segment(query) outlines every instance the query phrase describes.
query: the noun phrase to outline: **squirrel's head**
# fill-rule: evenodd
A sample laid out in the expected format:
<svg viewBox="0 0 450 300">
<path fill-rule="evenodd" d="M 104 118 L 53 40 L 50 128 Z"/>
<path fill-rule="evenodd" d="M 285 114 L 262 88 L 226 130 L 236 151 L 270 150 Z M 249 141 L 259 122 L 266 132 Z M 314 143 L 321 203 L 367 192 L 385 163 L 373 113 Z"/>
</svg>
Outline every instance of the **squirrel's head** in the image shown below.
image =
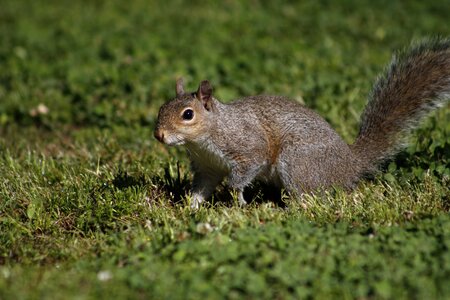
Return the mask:
<svg viewBox="0 0 450 300">
<path fill-rule="evenodd" d="M 193 142 L 197 141 L 206 135 L 211 124 L 212 114 L 215 110 L 212 95 L 212 88 L 209 82 L 205 80 L 201 82 L 197 91 L 193 93 L 184 93 L 183 79 L 179 78 L 176 83 L 176 98 L 168 102 L 161 107 L 159 111 L 158 118 L 154 134 L 155 138 L 164 144 L 173 145 L 180 145 L 189 142 Z"/>
</svg>

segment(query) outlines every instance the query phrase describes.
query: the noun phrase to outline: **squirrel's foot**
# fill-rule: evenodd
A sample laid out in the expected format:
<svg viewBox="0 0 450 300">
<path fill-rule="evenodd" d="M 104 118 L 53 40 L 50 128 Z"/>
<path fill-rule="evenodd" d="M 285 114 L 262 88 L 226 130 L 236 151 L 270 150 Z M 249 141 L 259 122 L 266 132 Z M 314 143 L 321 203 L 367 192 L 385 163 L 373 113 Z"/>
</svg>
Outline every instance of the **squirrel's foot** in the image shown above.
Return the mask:
<svg viewBox="0 0 450 300">
<path fill-rule="evenodd" d="M 200 205 L 204 200 L 204 199 L 201 195 L 197 194 L 193 194 L 191 200 L 192 198 L 191 204 L 190 202 L 190 207 L 193 209 L 198 209 Z"/>
<path fill-rule="evenodd" d="M 247 205 L 247 203 L 244 198 L 243 196 L 243 192 L 241 190 L 238 194 L 238 202 L 239 206 L 243 206 Z"/>
</svg>

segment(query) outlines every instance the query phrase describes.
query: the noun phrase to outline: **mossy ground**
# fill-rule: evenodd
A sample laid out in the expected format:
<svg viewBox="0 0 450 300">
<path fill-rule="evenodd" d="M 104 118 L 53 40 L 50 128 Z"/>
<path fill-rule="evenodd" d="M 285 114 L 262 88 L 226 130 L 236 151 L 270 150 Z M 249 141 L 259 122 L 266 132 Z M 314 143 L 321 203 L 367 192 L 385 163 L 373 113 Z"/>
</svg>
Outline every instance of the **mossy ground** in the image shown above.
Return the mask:
<svg viewBox="0 0 450 300">
<path fill-rule="evenodd" d="M 412 134 L 408 148 L 383 167 L 384 174 L 364 182 L 350 195 L 340 191 L 297 201 L 284 195 L 270 195 L 258 184 L 248 192 L 254 201 L 244 209 L 236 206 L 226 189 L 220 187 L 211 203 L 194 212 L 186 204 L 191 179 L 184 150 L 162 146 L 151 135 L 159 106 L 174 95 L 175 78 L 182 75 L 193 90 L 203 78 L 212 81 L 217 97 L 224 101 L 260 93 L 285 95 L 303 102 L 323 115 L 349 143 L 356 136 L 359 117 L 373 81 L 390 59 L 392 52 L 426 36 L 449 36 L 449 1 L 272 1 L 135 1 L 0 1 L 0 269 L 0 299 L 193 298 L 278 298 L 445 299 L 450 297 L 450 167 L 450 112 L 448 106 L 433 114 Z"/>
</svg>

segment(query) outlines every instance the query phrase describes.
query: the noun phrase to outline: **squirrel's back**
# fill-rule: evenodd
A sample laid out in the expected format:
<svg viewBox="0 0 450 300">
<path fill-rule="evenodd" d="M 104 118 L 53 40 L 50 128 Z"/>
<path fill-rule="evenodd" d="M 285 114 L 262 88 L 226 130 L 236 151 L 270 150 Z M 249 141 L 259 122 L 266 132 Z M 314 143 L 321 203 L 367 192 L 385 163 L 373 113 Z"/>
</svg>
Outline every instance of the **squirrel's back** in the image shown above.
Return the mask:
<svg viewBox="0 0 450 300">
<path fill-rule="evenodd" d="M 277 135 L 277 139 L 287 139 L 292 133 L 301 134 L 306 143 L 317 141 L 329 135 L 337 135 L 333 128 L 316 112 L 289 98 L 281 96 L 261 95 L 242 98 L 225 105 L 224 111 L 228 112 L 226 122 L 232 125 L 236 125 L 243 121 L 247 122 L 249 118 L 253 127 L 263 126 L 264 130 L 272 132 Z M 231 118 L 236 118 L 235 122 L 229 122 Z"/>
</svg>

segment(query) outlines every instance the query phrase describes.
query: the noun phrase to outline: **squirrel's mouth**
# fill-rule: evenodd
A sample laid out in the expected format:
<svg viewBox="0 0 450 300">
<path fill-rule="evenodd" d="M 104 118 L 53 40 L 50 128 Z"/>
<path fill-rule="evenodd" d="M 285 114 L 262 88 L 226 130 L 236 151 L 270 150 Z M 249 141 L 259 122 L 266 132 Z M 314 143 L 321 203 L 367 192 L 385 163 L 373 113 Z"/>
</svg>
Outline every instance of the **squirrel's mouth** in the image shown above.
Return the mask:
<svg viewBox="0 0 450 300">
<path fill-rule="evenodd" d="M 174 138 L 176 139 L 172 139 L 169 138 L 165 139 L 163 143 L 164 143 L 170 146 L 176 146 L 185 144 L 185 141 L 180 139 Z"/>
<path fill-rule="evenodd" d="M 157 127 L 154 132 L 154 137 L 160 142 L 167 145 L 172 146 L 177 145 L 181 145 L 185 143 L 183 138 L 177 135 L 170 134 L 165 130 L 158 127 Z"/>
</svg>

